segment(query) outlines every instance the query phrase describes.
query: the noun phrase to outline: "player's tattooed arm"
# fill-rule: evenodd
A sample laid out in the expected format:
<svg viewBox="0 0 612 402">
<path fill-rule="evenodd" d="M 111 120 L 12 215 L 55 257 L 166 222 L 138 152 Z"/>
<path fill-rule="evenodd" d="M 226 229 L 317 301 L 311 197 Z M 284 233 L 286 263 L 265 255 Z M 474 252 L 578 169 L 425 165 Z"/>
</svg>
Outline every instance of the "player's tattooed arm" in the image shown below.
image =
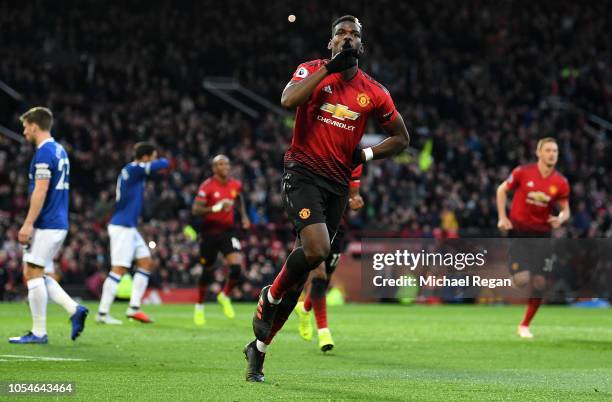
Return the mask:
<svg viewBox="0 0 612 402">
<path fill-rule="evenodd" d="M 322 67 L 318 69 L 318 70 L 299 81 L 290 81 L 284 89 L 281 98 L 281 105 L 286 108 L 294 108 L 308 101 L 309 97 L 320 82 L 329 74 L 326 68 Z"/>
<path fill-rule="evenodd" d="M 382 127 L 389 136 L 389 137 L 371 148 L 373 155 L 370 159 L 383 159 L 397 154 L 404 150 L 409 145 L 410 137 L 402 116 L 398 113 L 396 118 L 391 122 Z M 361 154 L 362 161 L 367 160 L 363 150 L 361 150 Z"/>
<path fill-rule="evenodd" d="M 29 244 L 33 231 L 33 226 L 38 217 L 39 216 L 45 201 L 50 181 L 49 179 L 37 179 L 31 196 L 29 210 L 22 226 L 18 233 L 18 239 L 21 244 Z"/>
</svg>

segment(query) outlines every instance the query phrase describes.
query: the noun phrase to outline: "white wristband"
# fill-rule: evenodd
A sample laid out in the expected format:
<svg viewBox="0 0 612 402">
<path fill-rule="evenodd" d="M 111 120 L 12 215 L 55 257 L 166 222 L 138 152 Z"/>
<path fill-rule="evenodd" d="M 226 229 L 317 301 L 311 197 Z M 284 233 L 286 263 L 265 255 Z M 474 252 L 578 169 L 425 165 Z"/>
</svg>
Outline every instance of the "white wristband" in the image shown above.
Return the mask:
<svg viewBox="0 0 612 402">
<path fill-rule="evenodd" d="M 365 161 L 369 161 L 373 159 L 373 151 L 371 147 L 370 147 L 363 149 L 363 150 L 365 157 Z"/>
<path fill-rule="evenodd" d="M 215 213 L 221 211 L 223 207 L 223 203 L 221 202 L 217 202 L 211 209 L 211 211 Z"/>
</svg>

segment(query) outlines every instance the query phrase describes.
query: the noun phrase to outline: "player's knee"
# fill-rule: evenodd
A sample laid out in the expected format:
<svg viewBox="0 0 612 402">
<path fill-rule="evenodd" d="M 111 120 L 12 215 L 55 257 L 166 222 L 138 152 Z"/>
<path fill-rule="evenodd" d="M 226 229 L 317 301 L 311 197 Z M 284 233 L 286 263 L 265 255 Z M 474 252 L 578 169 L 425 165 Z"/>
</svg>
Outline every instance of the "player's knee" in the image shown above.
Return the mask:
<svg viewBox="0 0 612 402">
<path fill-rule="evenodd" d="M 38 267 L 31 264 L 26 264 L 24 267 L 23 273 L 23 277 L 25 281 L 45 276 L 44 275 L 44 271 L 42 267 Z"/>
<path fill-rule="evenodd" d="M 140 269 L 142 269 L 146 271 L 151 272 L 155 269 L 155 267 L 151 258 L 142 258 L 136 260 L 136 266 Z"/>
<path fill-rule="evenodd" d="M 311 276 L 314 280 L 314 278 L 326 280 L 327 278 L 327 276 L 325 266 L 324 264 L 320 264 L 317 268 L 312 271 Z"/>
<path fill-rule="evenodd" d="M 532 285 L 534 289 L 539 290 L 537 291 L 542 291 L 545 289 L 546 285 L 546 279 L 542 276 L 534 276 Z"/>
<path fill-rule="evenodd" d="M 518 288 L 524 288 L 528 286 L 530 281 L 529 273 L 525 271 L 514 275 L 513 277 L 513 281 L 514 285 Z"/>
<path fill-rule="evenodd" d="M 124 267 L 115 266 L 111 268 L 111 272 L 112 272 L 117 275 L 121 276 L 125 275 L 128 271 L 128 269 Z"/>
<path fill-rule="evenodd" d="M 329 242 L 320 242 L 310 245 L 309 247 L 305 247 L 304 250 L 305 256 L 308 262 L 311 267 L 316 267 L 320 265 L 326 259 L 330 252 L 330 246 Z"/>
<path fill-rule="evenodd" d="M 206 267 L 205 266 L 202 272 L 202 273 L 198 279 L 198 285 L 201 286 L 207 286 L 213 283 L 214 279 L 214 274 L 213 270 Z"/>
<path fill-rule="evenodd" d="M 240 279 L 241 273 L 241 268 L 240 264 L 233 264 L 229 265 L 229 273 L 228 275 L 229 279 L 236 280 Z"/>
</svg>

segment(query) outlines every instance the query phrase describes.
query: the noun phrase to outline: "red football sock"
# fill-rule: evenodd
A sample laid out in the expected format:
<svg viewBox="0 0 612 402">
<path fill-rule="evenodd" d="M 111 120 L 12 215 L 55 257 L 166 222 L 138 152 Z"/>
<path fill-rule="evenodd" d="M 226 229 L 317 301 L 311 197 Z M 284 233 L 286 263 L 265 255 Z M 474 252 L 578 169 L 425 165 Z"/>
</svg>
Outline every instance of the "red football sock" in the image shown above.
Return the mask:
<svg viewBox="0 0 612 402">
<path fill-rule="evenodd" d="M 198 304 L 203 304 L 206 298 L 207 290 L 208 286 L 207 285 L 199 284 L 198 285 Z"/>
<path fill-rule="evenodd" d="M 240 279 L 241 271 L 241 266 L 237 264 L 233 264 L 228 267 L 228 275 L 223 289 L 223 293 L 227 296 L 229 296 L 232 290 L 236 285 Z"/>
<path fill-rule="evenodd" d="M 312 309 L 312 300 L 309 292 L 308 292 L 304 300 L 304 310 L 308 312 L 309 311 Z"/>
<path fill-rule="evenodd" d="M 318 298 L 313 300 L 312 305 L 313 305 L 314 313 L 318 329 L 327 328 L 328 326 L 327 320 L 326 305 L 326 297 L 321 297 L 323 298 Z"/>
<path fill-rule="evenodd" d="M 328 327 L 327 319 L 326 304 L 326 292 L 329 282 L 325 279 L 317 278 L 313 278 L 311 282 L 311 286 L 309 294 L 311 298 L 318 330 L 319 329 Z"/>
<path fill-rule="evenodd" d="M 531 321 L 535 315 L 543 299 L 539 298 L 529 298 L 527 304 L 525 315 L 523 319 L 520 324 L 522 326 L 529 326 Z"/>
</svg>

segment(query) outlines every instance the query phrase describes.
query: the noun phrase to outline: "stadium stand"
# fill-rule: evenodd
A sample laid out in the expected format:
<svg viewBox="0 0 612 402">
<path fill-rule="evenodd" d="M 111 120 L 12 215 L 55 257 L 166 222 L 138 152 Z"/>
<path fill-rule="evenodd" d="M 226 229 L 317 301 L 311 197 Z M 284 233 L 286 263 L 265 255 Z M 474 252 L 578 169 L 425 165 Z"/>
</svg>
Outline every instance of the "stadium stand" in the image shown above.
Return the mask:
<svg viewBox="0 0 612 402">
<path fill-rule="evenodd" d="M 253 230 L 242 237 L 250 271 L 235 296 L 254 298 L 261 283 L 268 283 L 293 244 L 293 235 L 281 209 L 280 188 L 282 157 L 291 139 L 291 121 L 270 112 L 257 119 L 247 117 L 202 89 L 204 77 L 230 75 L 251 90 L 277 104 L 283 87 L 300 61 L 327 57 L 325 29 L 333 17 L 350 12 L 371 16 L 363 22 L 367 52 L 361 67 L 389 88 L 414 137 L 409 152 L 390 161 L 370 164 L 361 185 L 367 208 L 349 215 L 353 238 L 365 233 L 411 236 L 488 236 L 496 234 L 495 188 L 515 166 L 531 160 L 538 137 L 554 135 L 560 143 L 559 169 L 571 181 L 573 218 L 563 234 L 574 237 L 612 237 L 611 152 L 606 122 L 612 119 L 611 35 L 605 34 L 612 3 L 538 2 L 523 10 L 518 2 L 462 4 L 460 13 L 440 0 L 417 3 L 387 1 L 357 3 L 347 9 L 337 1 L 327 2 L 339 15 L 326 15 L 318 1 L 278 5 L 262 13 L 257 2 L 225 1 L 212 9 L 199 2 L 178 5 L 168 1 L 153 2 L 144 7 L 135 1 L 118 2 L 70 1 L 61 3 L 8 1 L 0 4 L 0 79 L 24 96 L 0 124 L 21 133 L 18 116 L 28 105 L 49 105 L 56 117 L 55 136 L 66 146 L 71 158 L 71 231 L 58 262 L 66 283 L 79 283 L 109 270 L 107 222 L 112 212 L 116 174 L 130 157 L 131 146 L 138 140 L 153 139 L 174 166 L 165 179 L 147 184 L 142 232 L 147 241 L 155 241 L 160 270 L 157 280 L 163 286 L 192 284 L 198 269 L 198 247 L 184 227 L 195 224 L 188 211 L 198 185 L 210 172 L 210 157 L 225 152 L 232 159 L 234 175 L 243 181 Z M 20 278 L 21 251 L 15 238 L 27 208 L 27 170 L 31 147 L 0 136 L 0 258 L 9 298 Z M 386 23 L 396 14 L 404 15 L 403 23 Z M 297 15 L 296 23 L 286 21 L 289 13 Z M 379 129 L 372 124 L 367 131 L 375 134 Z"/>
</svg>

